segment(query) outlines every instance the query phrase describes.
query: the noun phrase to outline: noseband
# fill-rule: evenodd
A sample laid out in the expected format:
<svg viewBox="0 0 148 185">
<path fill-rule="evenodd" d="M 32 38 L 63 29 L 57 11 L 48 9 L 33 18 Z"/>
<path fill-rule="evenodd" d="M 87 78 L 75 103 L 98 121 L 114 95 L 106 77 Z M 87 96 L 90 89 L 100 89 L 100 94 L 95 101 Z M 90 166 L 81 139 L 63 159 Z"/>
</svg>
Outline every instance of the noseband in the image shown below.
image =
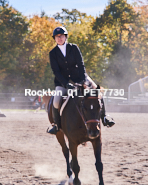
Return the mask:
<svg viewBox="0 0 148 185">
<path fill-rule="evenodd" d="M 86 121 L 86 119 L 83 108 L 84 108 L 84 98 L 81 102 L 82 107 L 81 108 L 81 112 L 76 103 L 75 104 L 78 111 L 87 129 L 87 124 L 90 123 L 98 123 L 99 126 L 100 122 L 98 119 L 91 119 Z M 100 99 L 97 98 L 99 97 L 88 97 L 88 99 L 98 99 L 100 105 Z"/>
</svg>

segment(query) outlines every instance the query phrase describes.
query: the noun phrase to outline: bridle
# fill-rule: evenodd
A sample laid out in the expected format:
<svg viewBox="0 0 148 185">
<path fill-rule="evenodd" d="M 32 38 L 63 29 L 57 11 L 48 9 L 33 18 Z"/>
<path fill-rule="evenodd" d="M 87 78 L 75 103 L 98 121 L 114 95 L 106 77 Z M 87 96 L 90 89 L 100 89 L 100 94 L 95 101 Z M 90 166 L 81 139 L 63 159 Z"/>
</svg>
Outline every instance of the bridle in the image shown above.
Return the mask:
<svg viewBox="0 0 148 185">
<path fill-rule="evenodd" d="M 88 123 L 93 123 L 91 122 L 99 124 L 97 125 L 100 126 L 100 121 L 98 119 L 94 119 L 86 120 L 86 117 L 84 113 L 84 99 L 81 100 L 81 112 L 75 101 L 75 99 L 73 99 L 76 107 L 84 123 L 87 129 L 88 127 Z M 100 101 L 99 100 L 101 100 L 97 98 L 99 97 L 88 97 L 88 99 L 98 99 L 99 103 L 100 105 Z M 100 106 L 101 108 L 101 105 Z"/>
</svg>

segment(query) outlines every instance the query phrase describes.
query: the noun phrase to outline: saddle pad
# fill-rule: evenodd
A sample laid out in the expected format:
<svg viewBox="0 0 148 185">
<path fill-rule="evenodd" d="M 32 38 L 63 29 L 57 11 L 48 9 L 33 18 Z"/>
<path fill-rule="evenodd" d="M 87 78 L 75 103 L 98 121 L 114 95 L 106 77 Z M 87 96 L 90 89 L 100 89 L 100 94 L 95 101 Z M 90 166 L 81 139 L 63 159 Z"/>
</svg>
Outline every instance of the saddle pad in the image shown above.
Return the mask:
<svg viewBox="0 0 148 185">
<path fill-rule="evenodd" d="M 60 111 L 60 116 L 62 116 L 62 113 L 70 98 L 70 96 L 67 96 L 65 101 L 62 105 Z"/>
</svg>

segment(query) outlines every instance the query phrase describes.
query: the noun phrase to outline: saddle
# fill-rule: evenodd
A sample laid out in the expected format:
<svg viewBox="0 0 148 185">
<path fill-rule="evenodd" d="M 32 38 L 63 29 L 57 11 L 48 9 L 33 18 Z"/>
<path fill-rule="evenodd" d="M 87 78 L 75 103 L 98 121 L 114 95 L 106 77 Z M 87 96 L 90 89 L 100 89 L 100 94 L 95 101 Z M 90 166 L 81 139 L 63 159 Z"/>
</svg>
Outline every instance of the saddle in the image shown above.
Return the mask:
<svg viewBox="0 0 148 185">
<path fill-rule="evenodd" d="M 54 96 L 52 96 L 49 101 L 47 108 L 48 116 L 49 120 L 52 125 L 54 124 L 54 121 L 52 117 L 52 113 L 53 101 Z M 62 97 L 58 110 L 61 117 L 62 115 L 62 113 L 70 98 L 70 96 L 66 96 L 68 97 Z"/>
</svg>

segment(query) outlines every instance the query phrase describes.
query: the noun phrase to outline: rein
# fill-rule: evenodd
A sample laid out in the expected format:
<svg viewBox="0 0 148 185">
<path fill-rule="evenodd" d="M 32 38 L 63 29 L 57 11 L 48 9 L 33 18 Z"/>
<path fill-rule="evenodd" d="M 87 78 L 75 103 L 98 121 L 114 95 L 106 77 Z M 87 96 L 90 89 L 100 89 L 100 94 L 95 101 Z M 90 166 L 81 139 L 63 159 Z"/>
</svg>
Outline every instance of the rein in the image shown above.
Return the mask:
<svg viewBox="0 0 148 185">
<path fill-rule="evenodd" d="M 76 107 L 85 125 L 87 127 L 88 122 L 89 123 L 96 122 L 94 123 L 99 123 L 101 122 L 97 119 L 93 119 L 85 121 L 84 116 L 84 112 L 82 116 L 82 114 L 76 103 L 74 99 L 73 99 Z M 96 97 L 88 97 L 91 99 L 96 99 Z M 83 106 L 82 108 L 82 113 L 83 111 Z"/>
</svg>

